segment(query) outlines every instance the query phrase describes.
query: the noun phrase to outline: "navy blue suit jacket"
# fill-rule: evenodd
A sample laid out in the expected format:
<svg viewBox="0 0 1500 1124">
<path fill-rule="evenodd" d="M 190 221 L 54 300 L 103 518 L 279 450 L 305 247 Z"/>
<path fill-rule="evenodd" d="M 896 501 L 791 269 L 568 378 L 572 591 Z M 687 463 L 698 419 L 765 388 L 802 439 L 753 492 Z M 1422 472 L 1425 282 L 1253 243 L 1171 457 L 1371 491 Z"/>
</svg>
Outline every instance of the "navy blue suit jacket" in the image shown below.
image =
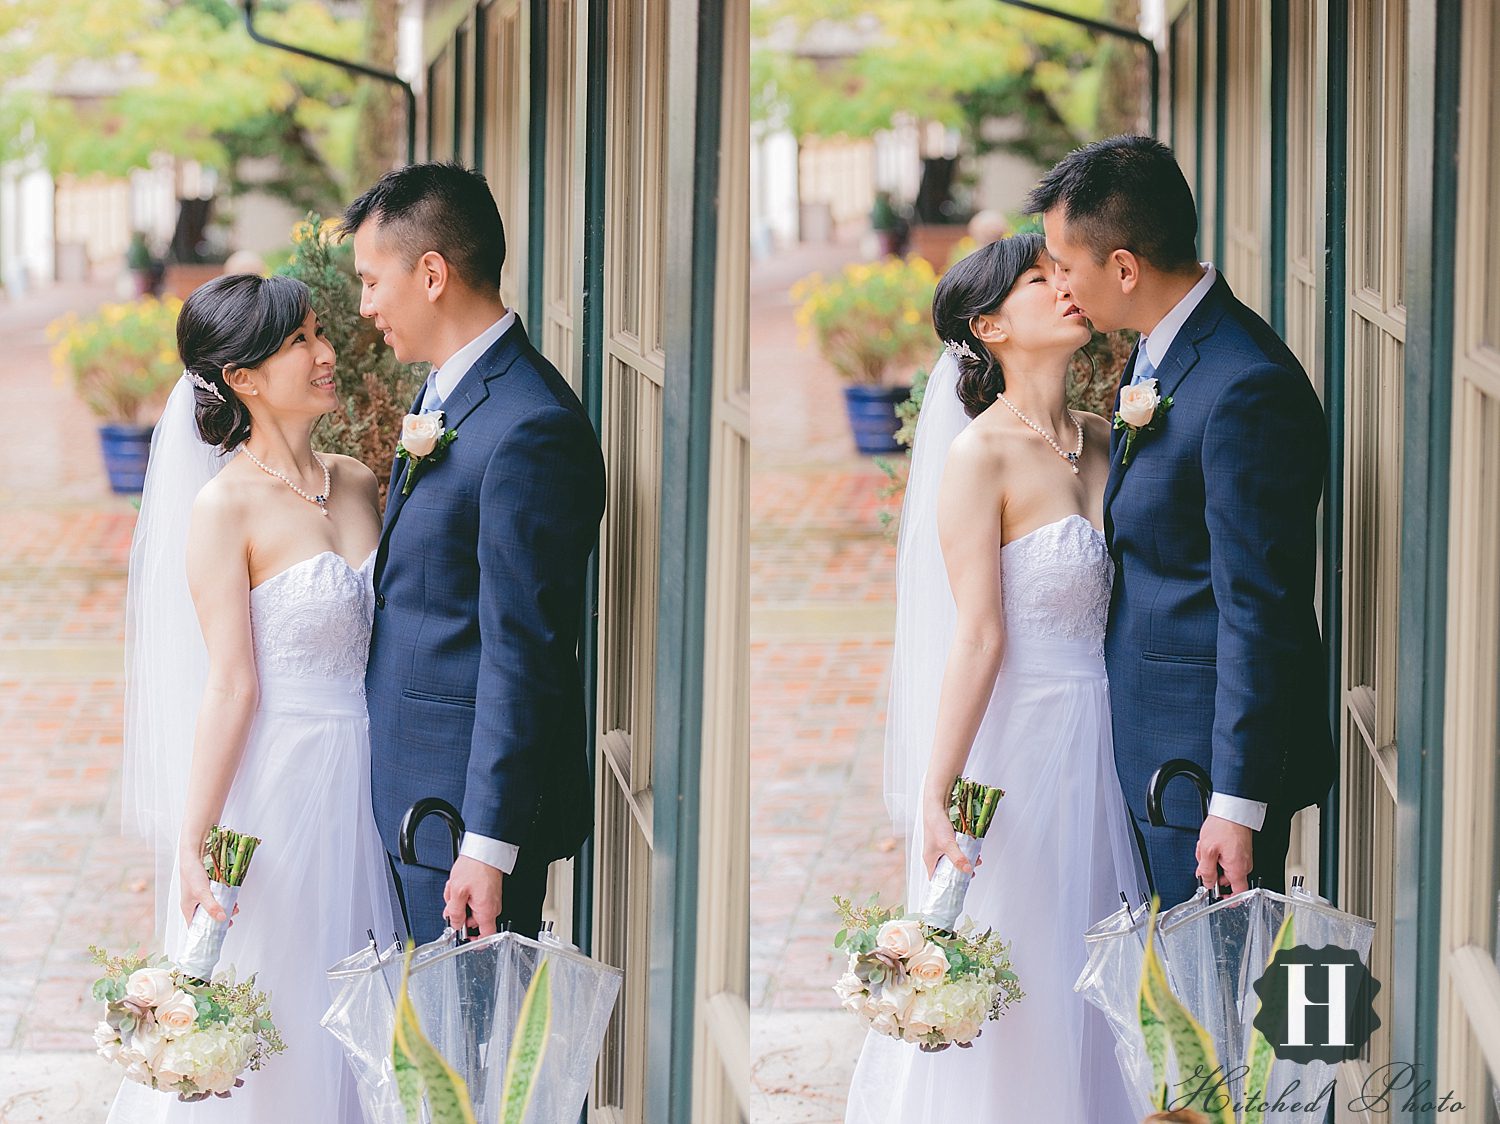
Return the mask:
<svg viewBox="0 0 1500 1124">
<path fill-rule="evenodd" d="M 410 496 L 401 496 L 407 461 L 395 462 L 375 569 L 376 608 L 366 680 L 372 755 L 372 797 L 377 824 L 388 852 L 396 854 L 399 822 L 417 799 L 438 795 L 460 809 L 468 830 L 557 858 L 575 853 L 592 829 L 593 805 L 578 647 L 584 611 L 586 573 L 604 507 L 604 468 L 599 442 L 583 407 L 560 373 L 532 346 L 519 320 L 466 372 L 444 405 L 445 424 L 458 434 L 444 454 L 419 473 Z M 446 870 L 452 861 L 450 841 L 436 818 L 425 821 L 416 841 L 422 864 Z"/>
<path fill-rule="evenodd" d="M 1137 817 L 1144 817 L 1145 789 L 1152 771 L 1169 758 L 1188 758 L 1207 770 L 1215 791 L 1262 802 L 1284 813 L 1323 800 L 1335 775 L 1325 671 L 1314 601 L 1317 561 L 1317 512 L 1326 471 L 1327 439 L 1321 403 L 1295 356 L 1259 317 L 1236 299 L 1221 276 L 1179 331 L 1157 372 L 1159 394 L 1174 400 L 1157 430 L 1138 437 L 1129 465 L 1122 465 L 1122 431 L 1115 431 L 1105 502 L 1106 533 L 1116 568 L 1106 645 L 1117 768 L 1127 802 Z M 1180 780 L 1168 788 L 1167 822 L 1190 827 L 1202 820 L 1191 786 Z"/>
</svg>

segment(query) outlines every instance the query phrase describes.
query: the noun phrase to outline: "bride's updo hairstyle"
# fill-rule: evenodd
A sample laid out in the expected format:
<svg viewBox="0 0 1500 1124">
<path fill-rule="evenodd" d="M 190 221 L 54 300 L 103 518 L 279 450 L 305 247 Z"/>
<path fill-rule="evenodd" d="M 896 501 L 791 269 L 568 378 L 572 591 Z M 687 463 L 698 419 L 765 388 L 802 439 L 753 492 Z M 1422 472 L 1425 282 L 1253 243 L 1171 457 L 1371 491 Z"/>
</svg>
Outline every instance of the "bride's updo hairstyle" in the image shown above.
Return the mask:
<svg viewBox="0 0 1500 1124">
<path fill-rule="evenodd" d="M 995 241 L 977 250 L 952 266 L 936 285 L 932 309 L 932 322 L 939 339 L 952 351 L 960 369 L 956 390 L 967 415 L 973 419 L 993 404 L 1005 388 L 1004 373 L 1000 364 L 969 326 L 973 317 L 995 312 L 1011 292 L 1021 275 L 1037 264 L 1045 249 L 1045 238 L 1037 233 L 1024 233 Z"/>
<path fill-rule="evenodd" d="M 305 283 L 288 277 L 235 274 L 218 277 L 197 288 L 184 303 L 177 321 L 177 345 L 186 370 L 193 379 L 196 425 L 202 441 L 228 452 L 243 443 L 250 434 L 250 413 L 224 381 L 225 369 L 254 368 L 273 355 L 302 324 L 310 308 L 310 293 Z"/>
</svg>

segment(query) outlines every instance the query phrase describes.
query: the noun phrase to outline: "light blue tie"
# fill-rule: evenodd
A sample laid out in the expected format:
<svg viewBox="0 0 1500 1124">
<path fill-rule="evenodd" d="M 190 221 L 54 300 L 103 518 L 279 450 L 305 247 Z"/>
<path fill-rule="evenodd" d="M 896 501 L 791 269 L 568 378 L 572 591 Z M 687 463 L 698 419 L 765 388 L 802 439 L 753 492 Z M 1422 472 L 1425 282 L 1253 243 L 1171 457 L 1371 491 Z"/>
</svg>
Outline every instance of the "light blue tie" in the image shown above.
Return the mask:
<svg viewBox="0 0 1500 1124">
<path fill-rule="evenodd" d="M 1130 385 L 1134 385 L 1151 378 L 1155 378 L 1155 369 L 1151 362 L 1146 348 L 1147 338 L 1143 335 L 1139 341 L 1139 347 L 1135 367 L 1131 377 Z"/>
<path fill-rule="evenodd" d="M 437 388 L 438 369 L 432 369 L 426 381 L 420 408 L 423 413 L 441 410 L 443 405 L 443 399 Z"/>
</svg>

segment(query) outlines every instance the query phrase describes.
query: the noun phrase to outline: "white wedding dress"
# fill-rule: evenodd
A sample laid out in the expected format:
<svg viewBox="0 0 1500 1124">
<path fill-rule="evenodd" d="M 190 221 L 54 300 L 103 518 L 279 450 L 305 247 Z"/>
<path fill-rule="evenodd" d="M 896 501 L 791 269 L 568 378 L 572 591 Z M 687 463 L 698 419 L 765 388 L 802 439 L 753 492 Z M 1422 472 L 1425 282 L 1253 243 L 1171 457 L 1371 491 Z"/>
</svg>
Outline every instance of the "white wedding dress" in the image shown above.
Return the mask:
<svg viewBox="0 0 1500 1124">
<path fill-rule="evenodd" d="M 1113 761 L 1108 687 L 1102 649 L 1113 571 L 1102 533 L 1075 514 L 1036 530 L 1000 548 L 1005 629 L 1003 665 L 962 774 L 1007 791 L 983 845 L 982 861 L 968 890 L 964 913 L 1010 942 L 1012 962 L 1025 996 L 997 1021 L 989 1022 L 971 1048 L 922 1053 L 915 1046 L 872 1033 L 868 1036 L 848 1095 L 847 1124 L 945 1124 L 958 1120 L 984 1124 L 1126 1124 L 1132 1118 L 1105 1019 L 1072 990 L 1086 959 L 1082 936 L 1088 926 L 1117 909 L 1121 890 L 1138 902 L 1141 879 Z M 917 866 L 910 887 L 916 909 L 924 877 Z"/>
<path fill-rule="evenodd" d="M 318 1022 L 332 1000 L 324 969 L 366 944 L 372 928 L 384 946 L 394 934 L 387 862 L 372 817 L 369 787 L 369 746 L 364 679 L 373 609 L 372 554 L 358 569 L 334 552 L 324 552 L 282 571 L 251 590 L 250 605 L 259 688 L 258 710 L 220 822 L 262 839 L 239 899 L 239 911 L 225 941 L 218 970 L 233 966 L 239 979 L 255 972 L 259 986 L 270 994 L 272 1015 L 287 1047 L 227 1098 L 191 1103 L 128 1081 L 123 1083 L 108 1118 L 109 1124 L 301 1124 L 363 1124 L 353 1079 L 336 1039 Z M 167 953 L 178 954 L 186 925 L 176 906 L 168 910 Z M 179 898 L 174 876 L 170 901 Z"/>
</svg>

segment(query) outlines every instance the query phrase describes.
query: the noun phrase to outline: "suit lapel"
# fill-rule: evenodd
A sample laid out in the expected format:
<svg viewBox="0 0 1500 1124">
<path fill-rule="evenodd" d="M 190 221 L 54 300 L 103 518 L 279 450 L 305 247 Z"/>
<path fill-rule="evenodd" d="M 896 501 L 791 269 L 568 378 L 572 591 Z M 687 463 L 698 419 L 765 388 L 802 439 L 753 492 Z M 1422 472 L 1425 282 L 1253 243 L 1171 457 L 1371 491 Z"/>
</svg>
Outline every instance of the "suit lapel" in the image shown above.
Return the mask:
<svg viewBox="0 0 1500 1124">
<path fill-rule="evenodd" d="M 1173 341 L 1156 374 L 1158 395 L 1164 400 L 1170 398 L 1199 360 L 1200 354 L 1198 345 L 1216 329 L 1225 312 L 1227 300 L 1233 297 L 1221 273 L 1202 300 L 1189 316 Z M 1111 436 L 1111 470 L 1106 486 L 1104 502 L 1106 529 L 1111 530 L 1110 508 L 1128 469 L 1122 462 L 1124 430 L 1113 430 Z M 1121 391 L 1129 381 L 1139 348 L 1137 343 L 1121 382 Z M 1164 429 L 1172 424 L 1169 410 L 1161 424 Z M 1143 439 L 1148 440 L 1162 436 L 1159 432 Z M 1116 404 L 1118 410 L 1119 396 L 1117 392 Z"/>
<path fill-rule="evenodd" d="M 503 375 L 528 344 L 528 338 L 518 315 L 515 322 L 474 364 L 465 374 L 444 404 L 444 426 L 448 429 L 457 429 L 489 395 L 489 381 Z M 407 498 L 401 494 L 400 487 L 410 469 L 410 460 L 400 459 L 393 472 L 377 562 L 377 576 L 383 568 L 389 538 Z"/>
</svg>

